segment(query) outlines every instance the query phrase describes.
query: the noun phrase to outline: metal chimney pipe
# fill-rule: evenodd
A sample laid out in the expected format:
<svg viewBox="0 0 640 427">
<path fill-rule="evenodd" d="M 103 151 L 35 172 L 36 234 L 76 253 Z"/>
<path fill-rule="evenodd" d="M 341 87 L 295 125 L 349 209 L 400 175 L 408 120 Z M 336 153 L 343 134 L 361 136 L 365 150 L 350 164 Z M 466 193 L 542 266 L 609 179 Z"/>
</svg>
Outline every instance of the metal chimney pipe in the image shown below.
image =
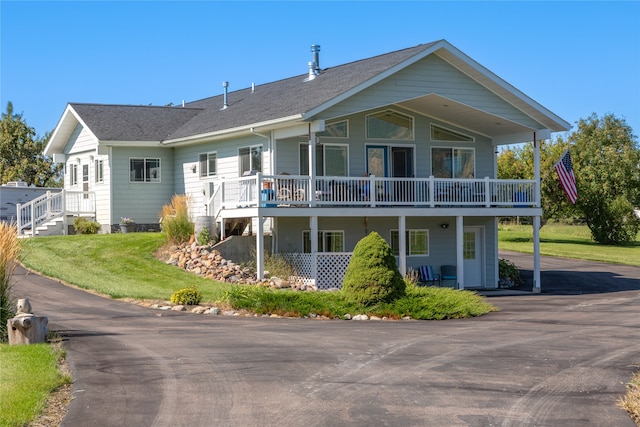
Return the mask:
<svg viewBox="0 0 640 427">
<path fill-rule="evenodd" d="M 316 74 L 319 74 L 320 70 L 319 58 L 320 46 L 320 45 L 313 44 L 311 47 L 312 57 L 312 61 L 315 65 L 314 70 Z"/>
<path fill-rule="evenodd" d="M 222 85 L 224 89 L 223 98 L 223 105 L 222 109 L 224 109 L 228 108 L 227 91 L 229 84 L 229 82 L 228 81 L 224 81 L 223 80 Z"/>
</svg>

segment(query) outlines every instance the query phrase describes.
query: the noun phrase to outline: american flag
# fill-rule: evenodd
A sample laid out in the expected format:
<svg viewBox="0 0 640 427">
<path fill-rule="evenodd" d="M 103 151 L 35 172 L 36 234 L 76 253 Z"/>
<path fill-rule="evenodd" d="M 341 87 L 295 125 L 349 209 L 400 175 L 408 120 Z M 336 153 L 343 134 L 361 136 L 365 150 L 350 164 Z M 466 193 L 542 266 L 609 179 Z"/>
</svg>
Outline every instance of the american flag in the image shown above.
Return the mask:
<svg viewBox="0 0 640 427">
<path fill-rule="evenodd" d="M 555 169 L 558 175 L 561 184 L 569 200 L 574 205 L 578 196 L 572 162 L 569 150 L 568 148 L 560 159 L 555 165 Z"/>
</svg>

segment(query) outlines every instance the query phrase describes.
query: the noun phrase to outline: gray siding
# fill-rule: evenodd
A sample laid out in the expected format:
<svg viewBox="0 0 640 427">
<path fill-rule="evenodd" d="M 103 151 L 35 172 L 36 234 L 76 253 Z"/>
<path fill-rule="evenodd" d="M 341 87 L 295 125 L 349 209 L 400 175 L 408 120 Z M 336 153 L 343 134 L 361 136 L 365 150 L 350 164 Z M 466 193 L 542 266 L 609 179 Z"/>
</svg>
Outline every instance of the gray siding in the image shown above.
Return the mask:
<svg viewBox="0 0 640 427">
<path fill-rule="evenodd" d="M 347 115 L 355 111 L 364 111 L 382 106 L 389 105 L 419 96 L 434 93 L 464 104 L 534 128 L 540 126 L 535 121 L 494 94 L 442 59 L 435 55 L 431 55 L 365 90 L 351 97 L 344 102 L 323 113 L 323 117 L 331 117 Z"/>
<path fill-rule="evenodd" d="M 112 201 L 112 224 L 117 224 L 121 217 L 131 217 L 139 224 L 157 224 L 162 206 L 169 203 L 174 193 L 174 162 L 173 150 L 164 148 L 122 148 L 118 147 L 112 149 L 111 169 Z M 161 162 L 161 179 L 160 183 L 146 182 L 129 182 L 130 158 L 159 158 Z"/>
</svg>

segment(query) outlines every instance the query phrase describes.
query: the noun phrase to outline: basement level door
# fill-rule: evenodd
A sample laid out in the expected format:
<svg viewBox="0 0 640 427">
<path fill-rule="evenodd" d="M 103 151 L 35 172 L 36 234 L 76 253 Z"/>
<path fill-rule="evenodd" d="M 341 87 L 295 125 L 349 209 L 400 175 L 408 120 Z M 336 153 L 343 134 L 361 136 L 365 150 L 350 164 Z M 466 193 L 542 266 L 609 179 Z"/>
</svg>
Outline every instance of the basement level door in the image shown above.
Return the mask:
<svg viewBox="0 0 640 427">
<path fill-rule="evenodd" d="M 483 231 L 483 227 L 464 227 L 463 236 L 464 275 L 464 287 L 485 287 L 484 266 L 484 258 Z"/>
</svg>

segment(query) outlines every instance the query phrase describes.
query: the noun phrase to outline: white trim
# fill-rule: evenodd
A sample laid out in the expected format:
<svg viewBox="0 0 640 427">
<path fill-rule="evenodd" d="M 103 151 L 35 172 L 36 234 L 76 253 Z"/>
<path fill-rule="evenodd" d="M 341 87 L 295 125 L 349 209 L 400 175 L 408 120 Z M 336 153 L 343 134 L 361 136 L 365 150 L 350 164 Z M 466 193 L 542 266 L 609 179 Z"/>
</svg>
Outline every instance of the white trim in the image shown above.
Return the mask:
<svg viewBox="0 0 640 427">
<path fill-rule="evenodd" d="M 129 157 L 129 183 L 134 184 L 160 184 L 162 175 L 161 171 L 162 167 L 162 159 L 158 157 L 159 158 L 153 157 Z M 143 180 L 140 181 L 131 179 L 131 160 L 143 160 Z M 151 160 L 158 161 L 158 176 L 157 180 L 153 180 L 147 181 L 146 178 L 146 166 L 147 160 Z"/>
<path fill-rule="evenodd" d="M 182 145 L 206 141 L 213 141 L 219 139 L 225 138 L 232 134 L 249 134 L 253 133 L 252 130 L 261 132 L 265 131 L 274 130 L 284 126 L 276 126 L 291 122 L 298 121 L 303 118 L 301 114 L 298 114 L 277 119 L 221 130 L 207 133 L 172 139 L 165 140 L 160 143 L 163 145 Z M 257 129 L 261 127 L 265 129 Z"/>
</svg>

